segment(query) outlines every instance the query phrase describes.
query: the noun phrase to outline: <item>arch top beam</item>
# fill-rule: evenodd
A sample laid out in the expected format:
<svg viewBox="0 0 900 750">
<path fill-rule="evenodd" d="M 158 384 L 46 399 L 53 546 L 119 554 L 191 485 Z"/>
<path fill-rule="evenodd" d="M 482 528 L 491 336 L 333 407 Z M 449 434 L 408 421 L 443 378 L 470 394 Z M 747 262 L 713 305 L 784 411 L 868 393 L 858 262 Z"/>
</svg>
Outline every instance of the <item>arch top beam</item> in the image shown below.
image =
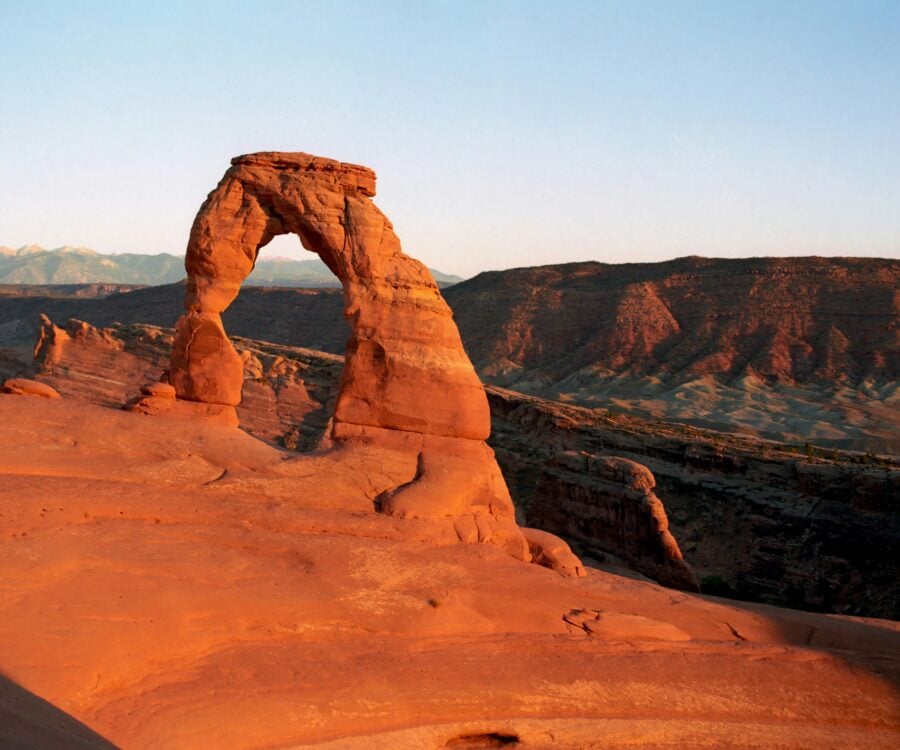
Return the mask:
<svg viewBox="0 0 900 750">
<path fill-rule="evenodd" d="M 257 152 L 234 157 L 231 161 L 232 166 L 246 165 L 251 167 L 258 166 L 270 169 L 306 172 L 333 176 L 338 184 L 345 189 L 354 190 L 365 196 L 374 197 L 376 193 L 376 173 L 368 167 L 339 161 L 302 152 Z"/>
</svg>

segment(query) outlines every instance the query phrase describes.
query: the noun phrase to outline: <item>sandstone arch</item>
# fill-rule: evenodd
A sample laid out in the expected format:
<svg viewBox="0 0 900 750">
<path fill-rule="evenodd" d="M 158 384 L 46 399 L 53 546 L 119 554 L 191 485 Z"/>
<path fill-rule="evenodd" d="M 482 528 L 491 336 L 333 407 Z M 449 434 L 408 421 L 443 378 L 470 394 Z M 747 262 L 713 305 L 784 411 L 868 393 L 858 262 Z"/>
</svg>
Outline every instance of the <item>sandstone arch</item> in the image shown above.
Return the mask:
<svg viewBox="0 0 900 750">
<path fill-rule="evenodd" d="M 527 561 L 541 546 L 520 531 L 509 492 L 486 438 L 490 435 L 490 413 L 484 390 L 464 349 L 450 310 L 426 266 L 404 254 L 390 222 L 374 204 L 375 173 L 367 168 L 300 153 L 266 152 L 238 156 L 201 207 L 192 228 L 186 255 L 188 279 L 184 313 L 176 325 L 169 375 L 176 394 L 175 403 L 201 414 L 220 415 L 240 403 L 243 378 L 243 364 L 223 329 L 221 317 L 252 270 L 260 249 L 278 234 L 296 233 L 305 248 L 318 254 L 343 284 L 345 314 L 352 328 L 330 434 L 338 450 L 384 450 L 403 457 L 399 473 L 373 499 L 377 510 L 400 517 L 427 519 L 436 539 L 492 543 Z M 539 561 L 571 576 L 585 573 L 563 540 L 551 537 L 554 555 L 537 554 Z M 294 461 L 308 468 L 317 458 L 299 456 Z M 154 412 L 145 402 L 138 410 Z"/>
<path fill-rule="evenodd" d="M 180 399 L 235 406 L 240 402 L 241 362 L 225 335 L 220 316 L 237 295 L 242 281 L 252 271 L 259 249 L 278 234 L 295 233 L 306 248 L 318 254 L 342 283 L 351 332 L 342 384 L 334 413 L 335 424 L 359 425 L 484 441 L 490 430 L 489 410 L 482 386 L 463 348 L 450 311 L 426 267 L 403 253 L 391 224 L 370 199 L 375 193 L 375 173 L 367 168 L 300 153 L 265 152 L 237 157 L 201 208 L 194 223 L 187 250 L 188 289 L 185 301 L 186 313 L 178 322 L 170 376 Z"/>
</svg>

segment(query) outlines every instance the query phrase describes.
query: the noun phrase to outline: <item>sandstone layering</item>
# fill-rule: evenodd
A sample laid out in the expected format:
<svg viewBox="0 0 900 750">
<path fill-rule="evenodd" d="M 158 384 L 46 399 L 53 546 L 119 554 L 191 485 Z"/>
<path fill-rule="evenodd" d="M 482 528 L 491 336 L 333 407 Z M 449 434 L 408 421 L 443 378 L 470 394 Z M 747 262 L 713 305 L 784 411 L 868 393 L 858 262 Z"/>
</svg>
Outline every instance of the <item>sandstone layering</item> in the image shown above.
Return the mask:
<svg viewBox="0 0 900 750">
<path fill-rule="evenodd" d="M 539 396 L 714 429 L 743 432 L 775 440 L 812 443 L 824 447 L 898 454 L 900 443 L 896 425 L 900 419 L 900 348 L 897 333 L 900 316 L 900 260 L 869 258 L 810 258 L 728 259 L 684 258 L 662 263 L 609 265 L 588 263 L 486 272 L 443 291 L 467 350 L 483 382 Z M 59 322 L 74 316 L 102 327 L 117 322 L 173 326 L 183 284 L 129 291 L 96 284 L 73 287 L 0 287 L 0 374 L 18 374 L 4 365 L 4 348 L 32 344 L 34 316 L 43 311 Z M 229 334 L 334 353 L 343 353 L 347 337 L 341 294 L 336 290 L 246 288 L 223 316 Z"/>
<path fill-rule="evenodd" d="M 684 560 L 676 540 L 670 531 L 665 508 L 654 492 L 656 481 L 651 471 L 641 464 L 624 458 L 569 451 L 556 456 L 540 477 L 534 498 L 528 510 L 528 521 L 539 528 L 550 529 L 594 554 L 610 553 L 626 560 L 635 568 L 661 583 L 682 590 L 699 591 L 699 583 L 692 569 Z"/>
</svg>

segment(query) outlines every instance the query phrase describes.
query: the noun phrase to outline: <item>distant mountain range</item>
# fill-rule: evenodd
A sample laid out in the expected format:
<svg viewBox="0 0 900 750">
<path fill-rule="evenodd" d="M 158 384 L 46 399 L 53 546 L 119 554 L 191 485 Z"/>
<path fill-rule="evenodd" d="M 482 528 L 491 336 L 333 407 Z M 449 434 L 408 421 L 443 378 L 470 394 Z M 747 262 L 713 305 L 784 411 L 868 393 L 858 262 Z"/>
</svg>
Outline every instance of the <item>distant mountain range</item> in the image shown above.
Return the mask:
<svg viewBox="0 0 900 750">
<path fill-rule="evenodd" d="M 165 253 L 151 255 L 126 253 L 105 255 L 88 248 L 66 246 L 49 250 L 33 244 L 16 249 L 0 246 L 0 284 L 73 284 L 110 283 L 154 286 L 176 282 L 185 277 L 183 257 Z M 278 257 L 261 258 L 244 284 L 259 286 L 316 287 L 339 287 L 340 283 L 319 258 L 301 261 Z M 439 286 L 446 287 L 462 281 L 461 277 L 430 269 Z"/>
</svg>

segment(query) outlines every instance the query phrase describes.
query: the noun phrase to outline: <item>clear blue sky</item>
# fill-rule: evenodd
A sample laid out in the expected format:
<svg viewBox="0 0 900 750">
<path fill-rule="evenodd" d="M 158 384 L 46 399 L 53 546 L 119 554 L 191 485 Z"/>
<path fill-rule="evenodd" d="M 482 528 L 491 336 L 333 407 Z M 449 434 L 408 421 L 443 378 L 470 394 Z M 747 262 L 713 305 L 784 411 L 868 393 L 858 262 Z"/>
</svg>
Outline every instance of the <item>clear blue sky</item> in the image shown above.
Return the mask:
<svg viewBox="0 0 900 750">
<path fill-rule="evenodd" d="M 234 155 L 259 149 L 300 150 L 372 166 L 379 174 L 378 204 L 392 219 L 406 251 L 439 269 L 469 275 L 483 269 L 594 259 L 609 262 L 660 260 L 690 254 L 726 257 L 757 255 L 862 255 L 900 257 L 900 1 L 606 2 L 329 2 L 0 2 L 0 246 L 82 244 L 104 252 L 183 252 L 193 216 Z M 284 255 L 296 243 L 283 240 L 270 252 Z"/>
</svg>

